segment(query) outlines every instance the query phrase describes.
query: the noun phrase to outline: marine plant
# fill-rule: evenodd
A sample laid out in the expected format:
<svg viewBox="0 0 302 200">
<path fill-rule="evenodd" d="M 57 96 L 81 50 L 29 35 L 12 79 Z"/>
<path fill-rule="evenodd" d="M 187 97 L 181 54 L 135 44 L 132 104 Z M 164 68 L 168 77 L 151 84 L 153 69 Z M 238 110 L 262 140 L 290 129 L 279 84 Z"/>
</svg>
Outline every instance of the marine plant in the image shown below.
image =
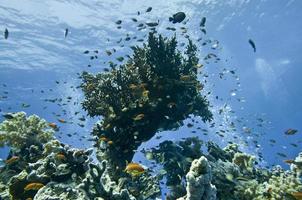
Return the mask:
<svg viewBox="0 0 302 200">
<path fill-rule="evenodd" d="M 141 47 L 133 47 L 133 56 L 129 58 L 127 62 L 117 68 L 113 65 L 111 71 L 104 73 L 99 73 L 95 75 L 85 72 L 82 75 L 83 82 L 81 86 L 84 92 L 85 98 L 82 104 L 84 108 L 90 116 L 103 116 L 102 121 L 96 125 L 93 133 L 97 138 L 97 146 L 101 143 L 108 142 L 110 148 L 103 148 L 103 153 L 101 157 L 112 160 L 113 163 L 124 166 L 126 161 L 131 162 L 134 152 L 141 143 L 148 140 L 153 137 L 158 130 L 168 130 L 172 128 L 177 128 L 182 125 L 182 121 L 192 114 L 201 117 L 204 122 L 212 120 L 212 114 L 209 110 L 209 104 L 205 97 L 200 92 L 204 86 L 197 80 L 197 72 L 201 65 L 197 56 L 197 48 L 190 39 L 184 54 L 177 49 L 177 42 L 175 36 L 170 39 L 150 33 L 147 44 L 145 44 Z"/>
</svg>

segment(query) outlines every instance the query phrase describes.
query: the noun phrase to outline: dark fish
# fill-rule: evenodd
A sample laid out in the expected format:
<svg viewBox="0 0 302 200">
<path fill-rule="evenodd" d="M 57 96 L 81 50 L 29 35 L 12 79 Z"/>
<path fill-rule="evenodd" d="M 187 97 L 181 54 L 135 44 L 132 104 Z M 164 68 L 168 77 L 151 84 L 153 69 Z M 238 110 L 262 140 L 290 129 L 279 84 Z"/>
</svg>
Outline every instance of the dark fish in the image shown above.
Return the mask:
<svg viewBox="0 0 302 200">
<path fill-rule="evenodd" d="M 87 54 L 90 52 L 87 50 L 82 53 Z"/>
<path fill-rule="evenodd" d="M 256 47 L 254 41 L 251 39 L 248 40 L 248 41 L 252 48 L 253 48 L 254 52 L 256 52 Z"/>
<path fill-rule="evenodd" d="M 150 22 L 145 24 L 150 27 L 154 27 L 158 25 L 158 23 L 156 22 Z"/>
<path fill-rule="evenodd" d="M 169 21 L 172 21 L 174 23 L 178 23 L 182 22 L 185 18 L 186 16 L 184 12 L 179 12 L 173 15 L 173 16 L 169 18 Z"/>
<path fill-rule="evenodd" d="M 8 29 L 6 28 L 4 32 L 4 38 L 7 39 L 9 35 Z"/>
<path fill-rule="evenodd" d="M 121 62 L 125 59 L 123 57 L 122 57 L 115 58 L 119 61 Z"/>
<path fill-rule="evenodd" d="M 283 153 L 277 152 L 277 156 L 278 154 L 281 158 L 282 157 L 286 158 L 288 156 Z"/>
<path fill-rule="evenodd" d="M 200 26 L 203 27 L 205 26 L 206 21 L 206 17 L 203 17 L 200 23 Z"/>
<path fill-rule="evenodd" d="M 291 128 L 285 131 L 286 136 L 287 135 L 293 135 L 297 133 L 299 131 L 295 129 L 291 129 Z"/>
<path fill-rule="evenodd" d="M 137 22 L 138 20 L 135 18 L 131 18 L 133 22 Z"/>
<path fill-rule="evenodd" d="M 69 32 L 68 28 L 65 29 L 65 35 L 64 33 L 65 38 L 66 38 Z"/>
<path fill-rule="evenodd" d="M 115 23 L 118 25 L 120 25 L 122 22 L 122 20 L 117 20 Z"/>
<path fill-rule="evenodd" d="M 146 11 L 147 12 L 151 12 L 152 8 L 153 7 L 148 7 Z"/>
<path fill-rule="evenodd" d="M 112 54 L 111 51 L 107 50 L 105 51 L 108 56 L 110 56 Z"/>
<path fill-rule="evenodd" d="M 201 31 L 205 34 L 206 34 L 206 30 L 205 29 L 201 29 Z"/>
<path fill-rule="evenodd" d="M 7 119 L 9 119 L 9 120 L 14 118 L 13 114 L 11 113 L 5 113 L 7 114 L 3 114 L 2 116 Z"/>
<path fill-rule="evenodd" d="M 167 27 L 166 30 L 176 31 L 177 30 L 173 27 Z"/>
</svg>

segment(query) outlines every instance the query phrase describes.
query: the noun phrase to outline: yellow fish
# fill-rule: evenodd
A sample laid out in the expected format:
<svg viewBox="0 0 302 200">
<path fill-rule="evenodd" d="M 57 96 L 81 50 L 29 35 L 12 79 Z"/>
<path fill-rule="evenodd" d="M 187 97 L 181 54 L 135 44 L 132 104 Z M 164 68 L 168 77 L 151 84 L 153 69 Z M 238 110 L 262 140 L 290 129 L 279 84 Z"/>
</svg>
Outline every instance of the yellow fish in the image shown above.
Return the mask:
<svg viewBox="0 0 302 200">
<path fill-rule="evenodd" d="M 143 97 L 148 97 L 149 93 L 149 90 L 144 90 L 142 94 Z"/>
<path fill-rule="evenodd" d="M 138 121 L 144 118 L 146 116 L 143 114 L 139 114 L 133 118 L 134 121 Z"/>
<path fill-rule="evenodd" d="M 191 80 L 191 76 L 189 75 L 182 75 L 180 78 L 181 81 L 187 81 Z"/>
</svg>

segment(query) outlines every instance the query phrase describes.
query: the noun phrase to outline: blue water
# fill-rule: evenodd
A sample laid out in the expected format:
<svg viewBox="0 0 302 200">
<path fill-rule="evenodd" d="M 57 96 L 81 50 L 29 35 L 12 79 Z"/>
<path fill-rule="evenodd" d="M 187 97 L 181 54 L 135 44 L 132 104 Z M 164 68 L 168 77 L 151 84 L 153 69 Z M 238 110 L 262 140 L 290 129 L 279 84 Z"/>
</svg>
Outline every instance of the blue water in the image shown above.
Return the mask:
<svg viewBox="0 0 302 200">
<path fill-rule="evenodd" d="M 81 108 L 80 102 L 84 99 L 81 90 L 76 88 L 80 83 L 77 74 L 84 70 L 96 73 L 109 66 L 102 63 L 131 52 L 129 46 L 139 44 L 136 40 L 122 41 L 123 47 L 116 43 L 120 38 L 125 39 L 127 33 L 132 37 L 142 38 L 147 34 L 147 30 L 137 31 L 137 24 L 151 21 L 160 21 L 158 31 L 172 37 L 174 33 L 164 29 L 168 26 L 172 26 L 167 19 L 178 11 L 186 12 L 188 33 L 195 41 L 201 36 L 205 39 L 219 40 L 219 45 L 215 50 L 203 47 L 199 44 L 201 58 L 211 51 L 221 58 L 221 62 L 205 65 L 205 70 L 208 74 L 206 92 L 211 91 L 209 98 L 214 114 L 215 127 L 210 128 L 210 124 L 199 123 L 203 127 L 209 129 L 209 135 L 205 136 L 199 132 L 193 133 L 185 126 L 176 131 L 171 131 L 157 134 L 164 136 L 161 140 L 169 139 L 174 140 L 198 134 L 203 140 L 214 140 L 223 146 L 230 140 L 243 144 L 245 140 L 249 144 L 240 146 L 243 150 L 255 154 L 262 152 L 265 165 L 282 164 L 285 158 L 277 156 L 277 152 L 285 153 L 289 159 L 296 156 L 302 148 L 302 102 L 302 61 L 301 52 L 302 43 L 301 0 L 232 0 L 228 1 L 212 0 L 162 0 L 143 1 L 139 0 L 123 1 L 119 0 L 103 1 L 86 1 L 82 0 L 66 1 L 59 0 L 31 1 L 10 0 L 0 2 L 0 32 L 4 32 L 6 27 L 10 32 L 7 40 L 0 34 L 0 108 L 2 113 L 19 111 L 23 110 L 29 114 L 36 114 L 50 122 L 57 122 L 58 118 L 63 118 L 70 123 L 60 125 L 60 131 L 56 134 L 62 142 L 81 148 L 90 148 L 93 142 L 88 141 L 93 124 L 99 119 L 86 117 L 86 121 L 82 122 L 78 118 L 86 114 Z M 214 133 L 220 129 L 229 129 L 227 122 L 234 121 L 237 129 L 226 134 L 223 139 Z M 82 52 L 87 50 L 100 50 L 99 59 L 92 60 Z M 206 25 L 207 35 L 203 36 L 199 29 L 199 22 L 204 15 L 207 19 Z M 157 145 L 160 140 L 154 138 L 144 144 L 140 149 Z M 291 136 L 285 136 L 284 131 L 289 128 L 299 129 L 298 134 Z M 61 106 L 44 101 L 44 99 L 62 98 Z M 255 42 L 257 50 L 255 54 L 248 42 L 250 38 Z M 108 57 L 103 51 L 116 48 L 116 53 Z M 8 149 L 3 147 L 0 152 L 0 157 L 5 159 Z M 121 29 L 117 29 L 115 22 L 119 19 L 123 20 Z M 154 9 L 149 13 L 144 13 L 149 5 Z M 29 108 L 22 108 L 21 103 L 31 104 Z M 278 142 L 273 146 L 269 143 L 270 138 Z M 64 34 L 67 27 L 70 31 L 65 39 Z M 143 159 L 139 152 L 134 159 Z M 185 40 L 181 35 L 177 34 L 179 41 Z M 138 19 L 138 23 L 130 21 L 134 17 Z M 225 111 L 221 114 L 218 112 L 223 106 Z M 218 77 L 221 72 L 225 72 L 222 78 Z M 257 148 L 252 140 L 259 142 Z M 68 95 L 72 97 L 71 101 L 67 102 Z M 78 111 L 80 112 L 76 117 L 74 113 Z M 298 147 L 289 144 L 294 142 Z M 78 123 L 85 124 L 81 128 Z M 137 17 L 137 11 L 142 13 Z M 58 117 L 54 114 L 62 114 Z M 229 73 L 234 70 L 235 74 Z"/>
</svg>

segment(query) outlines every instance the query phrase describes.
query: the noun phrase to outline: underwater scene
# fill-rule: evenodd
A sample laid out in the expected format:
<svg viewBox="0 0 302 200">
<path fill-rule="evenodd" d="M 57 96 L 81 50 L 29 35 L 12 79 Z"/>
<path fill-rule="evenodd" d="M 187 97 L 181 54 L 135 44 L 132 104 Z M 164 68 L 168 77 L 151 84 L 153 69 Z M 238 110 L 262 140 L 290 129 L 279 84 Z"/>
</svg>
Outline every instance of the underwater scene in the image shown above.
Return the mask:
<svg viewBox="0 0 302 200">
<path fill-rule="evenodd" d="M 302 200 L 302 37 L 302 1 L 297 0 L 102 0 L 0 0 L 0 200 Z"/>
</svg>

